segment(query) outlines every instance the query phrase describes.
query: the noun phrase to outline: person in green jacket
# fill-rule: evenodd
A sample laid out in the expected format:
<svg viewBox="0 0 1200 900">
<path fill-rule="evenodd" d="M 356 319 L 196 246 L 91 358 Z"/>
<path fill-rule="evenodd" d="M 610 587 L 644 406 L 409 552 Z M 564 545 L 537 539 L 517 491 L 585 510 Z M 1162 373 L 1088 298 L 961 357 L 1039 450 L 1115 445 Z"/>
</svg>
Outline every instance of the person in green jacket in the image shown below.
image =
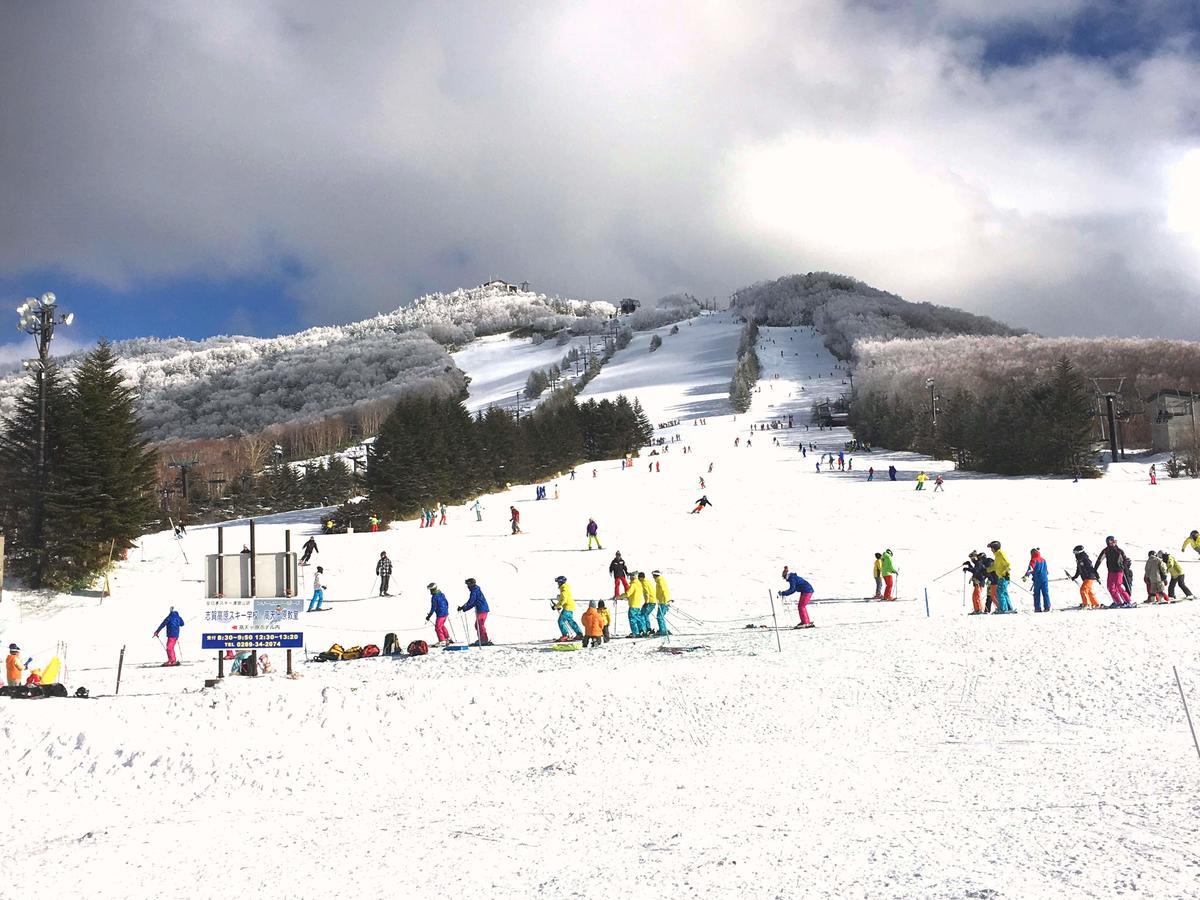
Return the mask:
<svg viewBox="0 0 1200 900">
<path fill-rule="evenodd" d="M 1166 566 L 1169 579 L 1167 594 L 1170 599 L 1176 599 L 1175 594 L 1176 586 L 1180 587 L 1189 600 L 1194 596 L 1185 583 L 1185 574 L 1179 561 L 1169 551 L 1159 551 L 1159 557 Z"/>
<path fill-rule="evenodd" d="M 898 571 L 894 565 L 893 555 L 891 549 L 886 549 L 883 553 L 880 559 L 880 570 L 884 583 L 885 587 L 883 595 L 881 599 L 887 601 L 896 599 L 894 595 L 894 584 Z"/>
</svg>

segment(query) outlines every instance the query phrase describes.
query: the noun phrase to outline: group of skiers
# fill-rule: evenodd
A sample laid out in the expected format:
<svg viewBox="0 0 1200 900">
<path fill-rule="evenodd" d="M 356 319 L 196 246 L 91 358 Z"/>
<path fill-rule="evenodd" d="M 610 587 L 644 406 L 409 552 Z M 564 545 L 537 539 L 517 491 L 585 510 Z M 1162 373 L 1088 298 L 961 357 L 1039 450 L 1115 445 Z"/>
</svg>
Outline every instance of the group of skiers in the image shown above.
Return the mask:
<svg viewBox="0 0 1200 900">
<path fill-rule="evenodd" d="M 422 507 L 420 517 L 420 528 L 432 527 L 436 524 L 447 525 L 447 508 L 445 504 L 441 502 L 436 502 L 430 507 Z"/>
</svg>

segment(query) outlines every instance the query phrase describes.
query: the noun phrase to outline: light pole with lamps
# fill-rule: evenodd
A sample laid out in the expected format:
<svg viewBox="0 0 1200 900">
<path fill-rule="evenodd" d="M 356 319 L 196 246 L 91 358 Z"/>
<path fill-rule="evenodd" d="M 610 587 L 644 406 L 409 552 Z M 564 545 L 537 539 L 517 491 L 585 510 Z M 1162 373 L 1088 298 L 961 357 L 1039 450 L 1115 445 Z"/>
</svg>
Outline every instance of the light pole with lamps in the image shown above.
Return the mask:
<svg viewBox="0 0 1200 900">
<path fill-rule="evenodd" d="M 939 398 L 935 393 L 935 382 L 933 378 L 926 378 L 925 385 L 929 392 L 930 396 L 930 400 L 932 423 L 935 427 L 937 423 L 937 402 Z"/>
<path fill-rule="evenodd" d="M 47 556 L 43 533 L 45 473 L 46 391 L 46 373 L 49 363 L 49 349 L 56 325 L 72 325 L 74 313 L 59 313 L 55 294 L 47 292 L 36 298 L 27 298 L 16 310 L 20 317 L 18 328 L 34 337 L 38 352 L 38 360 L 25 362 L 25 367 L 36 369 L 38 380 L 38 447 L 36 463 L 37 494 L 34 510 L 34 534 L 39 546 L 35 578 L 37 586 L 41 587 Z"/>
</svg>

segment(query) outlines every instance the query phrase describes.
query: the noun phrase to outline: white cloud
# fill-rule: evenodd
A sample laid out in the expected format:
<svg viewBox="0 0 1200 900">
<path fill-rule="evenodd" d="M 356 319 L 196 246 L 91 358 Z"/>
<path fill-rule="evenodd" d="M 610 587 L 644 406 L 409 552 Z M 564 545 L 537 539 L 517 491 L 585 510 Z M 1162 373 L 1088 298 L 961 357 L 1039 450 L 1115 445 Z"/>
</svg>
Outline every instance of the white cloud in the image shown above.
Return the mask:
<svg viewBox="0 0 1200 900">
<path fill-rule="evenodd" d="M 1100 329 L 1147 333 L 1179 326 L 1143 300 L 1166 295 L 1194 310 L 1198 287 L 1192 249 L 1178 234 L 1180 192 L 1170 175 L 1197 136 L 1199 68 L 1181 39 L 1117 68 L 1061 55 L 998 70 L 980 63 L 988 30 L 1023 22 L 1049 27 L 1080 11 L 1084 0 L 998 4 L 964 0 L 925 4 L 794 2 L 671 5 L 619 2 L 460 5 L 455 12 L 417 4 L 223 3 L 86 5 L 58 17 L 41 4 L 15 7 L 0 41 L 0 97 L 7 123 L 0 137 L 0 178 L 13 215 L 0 223 L 0 272 L 55 265 L 119 288 L 158 276 L 259 274 L 295 257 L 306 269 L 291 289 L 312 321 L 342 320 L 386 308 L 423 291 L 502 276 L 584 296 L 650 296 L 684 288 L 705 297 L 794 270 L 837 269 L 915 298 L 950 303 L 1051 331 L 1069 329 L 1101 307 Z"/>
</svg>

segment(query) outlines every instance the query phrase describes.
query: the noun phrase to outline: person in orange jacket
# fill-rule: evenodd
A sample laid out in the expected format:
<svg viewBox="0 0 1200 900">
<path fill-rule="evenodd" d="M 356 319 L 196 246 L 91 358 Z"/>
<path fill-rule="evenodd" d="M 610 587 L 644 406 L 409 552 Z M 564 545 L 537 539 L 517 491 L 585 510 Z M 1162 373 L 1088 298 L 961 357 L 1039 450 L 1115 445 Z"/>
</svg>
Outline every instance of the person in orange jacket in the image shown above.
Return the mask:
<svg viewBox="0 0 1200 900">
<path fill-rule="evenodd" d="M 599 646 L 602 642 L 604 626 L 604 620 L 597 607 L 597 601 L 591 600 L 588 609 L 582 614 L 582 622 L 585 632 L 582 645 L 586 648 Z"/>
<path fill-rule="evenodd" d="M 16 686 L 21 684 L 21 680 L 22 672 L 24 667 L 19 657 L 20 647 L 15 643 L 10 643 L 8 656 L 6 658 L 6 681 L 8 686 Z"/>
</svg>

